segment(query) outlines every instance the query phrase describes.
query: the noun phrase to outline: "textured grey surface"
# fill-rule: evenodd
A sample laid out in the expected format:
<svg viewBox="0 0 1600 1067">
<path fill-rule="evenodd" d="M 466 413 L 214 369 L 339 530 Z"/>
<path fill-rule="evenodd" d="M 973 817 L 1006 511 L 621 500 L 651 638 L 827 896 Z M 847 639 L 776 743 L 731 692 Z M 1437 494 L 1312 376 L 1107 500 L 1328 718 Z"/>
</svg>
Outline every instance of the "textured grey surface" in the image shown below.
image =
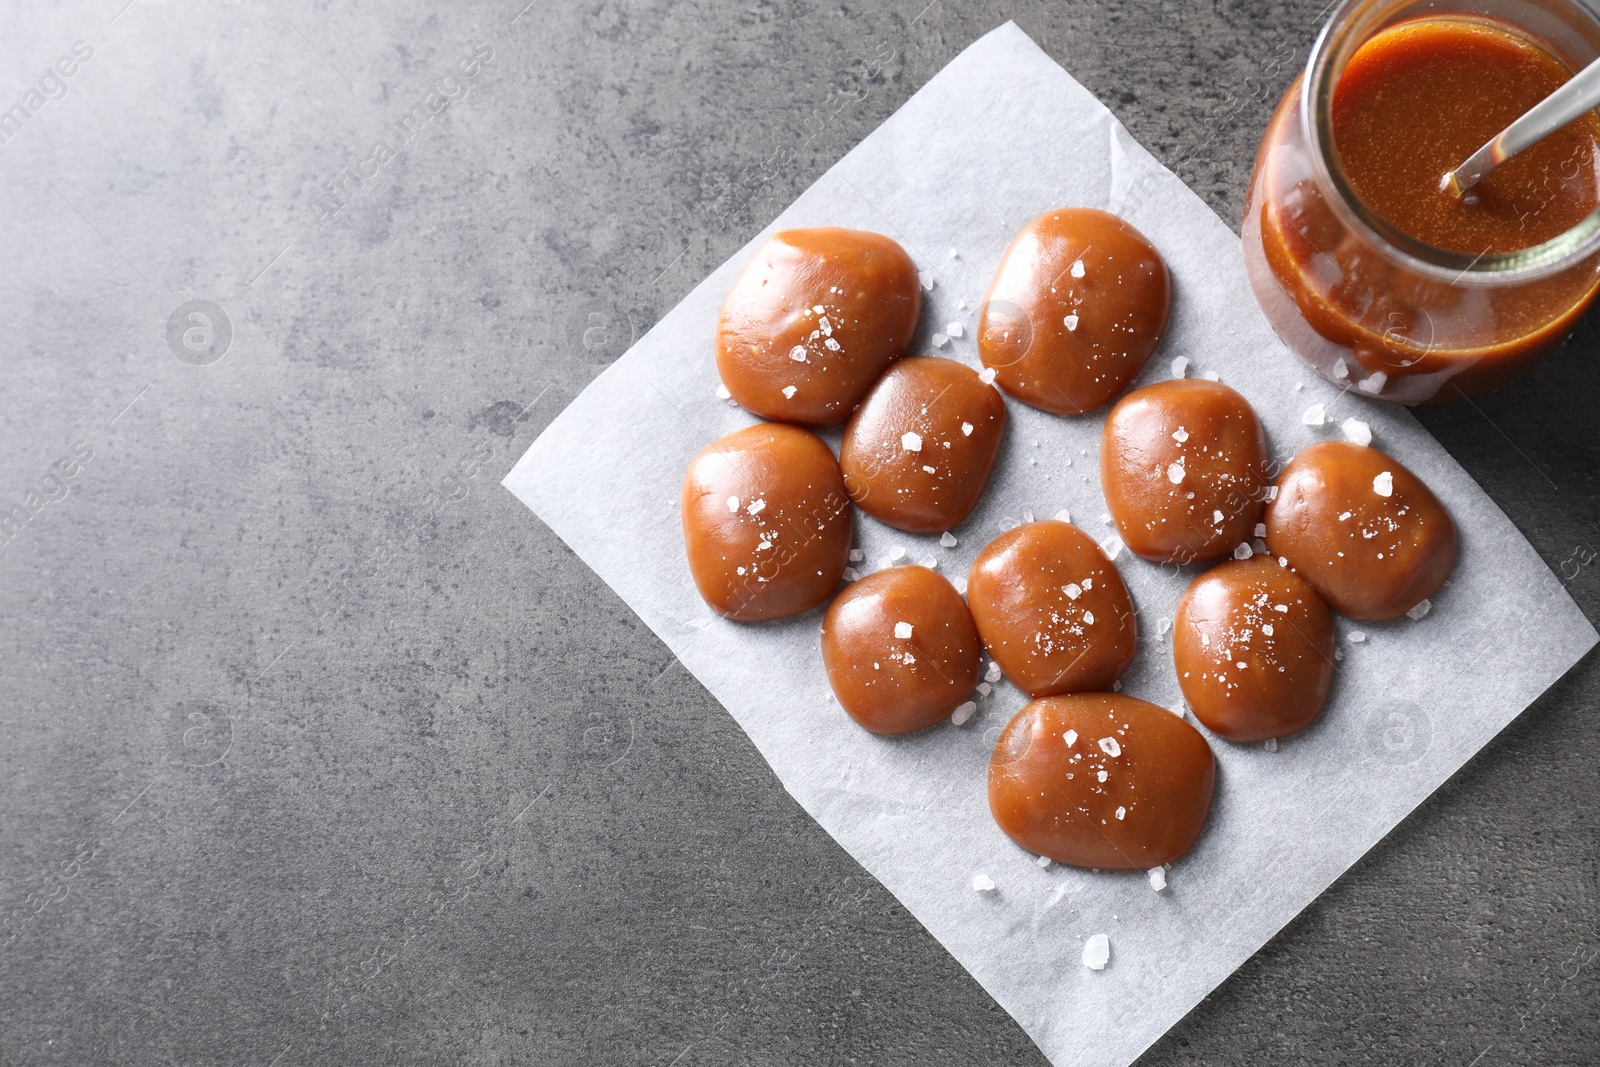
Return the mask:
<svg viewBox="0 0 1600 1067">
<path fill-rule="evenodd" d="M 28 515 L 0 543 L 0 1064 L 538 1063 L 652 1065 L 1043 1062 L 1024 1036 L 918 925 L 791 802 L 732 721 L 597 579 L 496 483 L 540 429 L 613 356 L 970 41 L 1013 17 L 1231 223 L 1262 124 L 1314 32 L 1320 3 L 956 3 L 483 3 L 98 0 L 0 11 L 7 106 L 82 40 L 93 51 L 0 147 L 0 320 L 4 323 L 0 504 Z M 1139 1062 L 1577 1064 L 1600 1059 L 1599 667 L 1592 655 Z M 1513 517 L 1590 615 L 1600 619 L 1600 327 L 1593 319 L 1535 378 L 1473 404 L 1424 411 L 1423 420 Z M 168 317 L 188 300 L 213 301 L 232 324 L 227 353 L 212 363 L 169 338 Z"/>
</svg>

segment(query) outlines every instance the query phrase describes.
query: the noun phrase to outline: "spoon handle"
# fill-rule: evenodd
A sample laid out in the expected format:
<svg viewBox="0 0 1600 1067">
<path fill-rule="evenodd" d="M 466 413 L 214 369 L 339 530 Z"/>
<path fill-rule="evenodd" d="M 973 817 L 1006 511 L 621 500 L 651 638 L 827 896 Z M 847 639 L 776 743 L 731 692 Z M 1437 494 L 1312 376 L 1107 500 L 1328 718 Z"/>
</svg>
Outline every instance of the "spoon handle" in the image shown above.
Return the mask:
<svg viewBox="0 0 1600 1067">
<path fill-rule="evenodd" d="M 1442 178 L 1441 187 L 1459 198 L 1501 164 L 1563 127 L 1584 113 L 1600 105 L 1600 59 L 1597 59 L 1520 117 L 1499 134 L 1487 142 L 1455 169 Z"/>
</svg>

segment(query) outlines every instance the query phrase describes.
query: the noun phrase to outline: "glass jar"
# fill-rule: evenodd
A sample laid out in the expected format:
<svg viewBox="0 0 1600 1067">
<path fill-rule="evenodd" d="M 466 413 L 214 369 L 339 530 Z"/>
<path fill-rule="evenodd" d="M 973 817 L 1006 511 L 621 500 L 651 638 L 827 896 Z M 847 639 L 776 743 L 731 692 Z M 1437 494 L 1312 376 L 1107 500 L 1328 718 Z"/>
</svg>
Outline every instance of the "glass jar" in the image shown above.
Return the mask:
<svg viewBox="0 0 1600 1067">
<path fill-rule="evenodd" d="M 1242 237 L 1247 272 L 1262 308 L 1283 342 L 1326 378 L 1376 398 L 1411 404 L 1450 400 L 1487 391 L 1520 376 L 1570 333 L 1600 289 L 1600 207 L 1565 232 L 1523 250 L 1475 257 L 1433 247 L 1412 238 L 1365 206 L 1346 180 L 1332 136 L 1332 102 L 1341 74 L 1358 49 L 1380 32 L 1404 20 L 1422 17 L 1490 21 L 1535 43 L 1574 72 L 1600 55 L 1600 14 L 1590 3 L 1571 0 L 1344 0 L 1318 37 L 1305 70 L 1280 101 L 1263 137 L 1243 212 Z M 1571 195 L 1576 166 L 1550 183 L 1551 195 Z"/>
</svg>

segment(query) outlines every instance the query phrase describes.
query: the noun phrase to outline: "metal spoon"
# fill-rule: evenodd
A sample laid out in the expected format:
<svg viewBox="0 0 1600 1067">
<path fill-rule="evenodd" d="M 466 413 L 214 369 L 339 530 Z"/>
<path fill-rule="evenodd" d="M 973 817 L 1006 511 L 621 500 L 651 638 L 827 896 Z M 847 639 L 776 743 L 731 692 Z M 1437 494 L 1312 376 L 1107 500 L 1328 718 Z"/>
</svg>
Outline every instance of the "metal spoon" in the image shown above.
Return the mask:
<svg viewBox="0 0 1600 1067">
<path fill-rule="evenodd" d="M 1585 112 L 1600 106 L 1600 59 L 1597 59 L 1494 137 L 1441 179 L 1441 190 L 1459 198 L 1500 165 L 1558 130 Z"/>
</svg>

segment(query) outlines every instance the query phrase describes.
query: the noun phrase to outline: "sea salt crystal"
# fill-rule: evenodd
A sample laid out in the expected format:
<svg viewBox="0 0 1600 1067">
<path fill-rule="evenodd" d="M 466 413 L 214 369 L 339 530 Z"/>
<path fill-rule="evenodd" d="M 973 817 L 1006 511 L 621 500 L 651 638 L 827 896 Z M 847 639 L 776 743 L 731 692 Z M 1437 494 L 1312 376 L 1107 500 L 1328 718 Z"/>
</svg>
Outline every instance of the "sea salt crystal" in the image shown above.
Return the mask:
<svg viewBox="0 0 1600 1067">
<path fill-rule="evenodd" d="M 948 343 L 949 339 L 944 333 L 934 333 L 931 340 L 935 347 L 944 348 Z"/>
<path fill-rule="evenodd" d="M 958 706 L 951 714 L 951 722 L 957 726 L 961 726 L 970 720 L 977 710 L 977 704 L 972 701 L 967 701 Z"/>
<path fill-rule="evenodd" d="M 991 693 L 993 688 L 991 684 L 987 682 L 980 682 L 977 686 L 977 691 L 981 696 L 988 697 Z"/>
<path fill-rule="evenodd" d="M 861 562 L 864 558 L 864 551 L 860 549 L 851 549 L 848 554 L 848 559 L 852 562 Z"/>
<path fill-rule="evenodd" d="M 955 577 L 952 583 L 958 594 L 964 595 L 967 590 L 967 579 L 964 577 Z"/>
<path fill-rule="evenodd" d="M 1185 476 L 1185 468 L 1181 462 L 1176 462 L 1169 465 L 1166 472 L 1169 480 L 1172 484 L 1181 484 Z"/>
<path fill-rule="evenodd" d="M 1367 639 L 1367 635 L 1362 631 L 1352 631 L 1348 636 L 1349 642 L 1357 644 L 1364 643 Z"/>
<path fill-rule="evenodd" d="M 1327 422 L 1325 405 L 1321 403 L 1316 403 L 1305 409 L 1301 416 L 1301 424 L 1308 426 L 1323 426 Z"/>
<path fill-rule="evenodd" d="M 1092 612 L 1087 610 L 1084 612 L 1083 619 L 1085 625 L 1093 625 L 1095 620 Z"/>
<path fill-rule="evenodd" d="M 1083 278 L 1086 274 L 1084 263 L 1080 258 L 1073 262 L 1070 269 L 1070 273 L 1073 278 Z"/>
<path fill-rule="evenodd" d="M 1414 621 L 1419 620 L 1426 616 L 1431 609 L 1431 603 L 1429 599 L 1424 599 L 1415 605 L 1406 612 L 1406 616 Z"/>
<path fill-rule="evenodd" d="M 1172 438 L 1177 442 L 1181 444 L 1188 440 L 1189 435 L 1185 429 L 1181 426 L 1171 434 Z"/>
<path fill-rule="evenodd" d="M 902 546 L 896 546 L 889 551 L 888 558 L 895 561 L 903 559 L 906 555 L 906 549 Z"/>
<path fill-rule="evenodd" d="M 992 384 L 997 374 L 993 368 L 986 367 L 980 372 L 979 376 L 981 381 L 986 384 Z"/>
<path fill-rule="evenodd" d="M 760 498 L 750 504 L 747 509 L 748 513 L 753 516 L 758 514 L 765 508 L 766 504 L 764 498 Z"/>
<path fill-rule="evenodd" d="M 1086 942 L 1083 950 L 1082 961 L 1087 968 L 1098 971 L 1104 969 L 1108 963 L 1110 958 L 1109 939 L 1107 935 L 1102 933 L 1091 936 Z"/>
<path fill-rule="evenodd" d="M 1336 360 L 1331 372 L 1335 378 L 1343 380 L 1348 378 L 1350 373 L 1350 369 L 1343 359 Z"/>
<path fill-rule="evenodd" d="M 963 422 L 961 428 L 962 432 L 964 436 L 970 436 L 974 429 L 973 425 L 968 422 Z"/>
<path fill-rule="evenodd" d="M 801 345 L 796 345 L 789 351 L 789 356 L 792 360 L 803 363 L 808 361 L 807 350 Z"/>
<path fill-rule="evenodd" d="M 727 499 L 727 507 L 730 512 L 737 512 L 740 507 L 740 501 L 738 496 L 729 496 Z"/>
<path fill-rule="evenodd" d="M 956 547 L 958 543 L 958 539 L 954 537 L 950 532 L 944 532 L 940 538 L 940 546 L 947 548 Z"/>
<path fill-rule="evenodd" d="M 918 564 L 924 568 L 933 569 L 937 569 L 938 565 L 938 559 L 931 555 L 925 555 L 918 560 Z"/>
<path fill-rule="evenodd" d="M 797 389 L 794 385 L 785 386 L 782 391 L 785 398 L 791 398 L 797 393 Z"/>
<path fill-rule="evenodd" d="M 1393 495 L 1393 474 L 1389 471 L 1383 471 L 1373 479 L 1373 491 L 1378 495 L 1386 498 Z"/>
<path fill-rule="evenodd" d="M 1185 377 L 1189 365 L 1189 361 L 1187 357 L 1180 356 L 1173 359 L 1171 365 L 1171 369 L 1172 373 L 1175 378 L 1181 378 Z"/>
<path fill-rule="evenodd" d="M 1121 752 L 1120 744 L 1115 737 L 1108 736 L 1100 739 L 1097 743 L 1099 748 L 1109 756 L 1114 757 L 1120 756 Z"/>
<path fill-rule="evenodd" d="M 967 308 L 967 302 L 963 299 L 958 300 L 956 305 L 958 309 L 962 309 L 963 310 Z"/>
<path fill-rule="evenodd" d="M 1082 588 L 1075 583 L 1070 583 L 1063 588 L 1063 590 L 1071 600 L 1075 600 L 1082 595 Z"/>
<path fill-rule="evenodd" d="M 1162 617 L 1157 620 L 1157 635 L 1164 635 L 1171 627 L 1171 622 L 1168 618 Z"/>
<path fill-rule="evenodd" d="M 901 441 L 903 449 L 907 451 L 920 452 L 922 445 L 922 439 L 919 434 L 912 432 L 907 432 L 902 435 Z"/>
<path fill-rule="evenodd" d="M 1052 861 L 1049 856 L 1040 856 L 1036 857 L 1036 865 L 1042 869 L 1051 866 Z"/>
<path fill-rule="evenodd" d="M 1071 521 L 1068 509 L 1064 508 L 1056 513 L 1054 517 L 1057 521 L 1067 522 Z"/>
<path fill-rule="evenodd" d="M 1270 637 L 1274 635 L 1275 631 L 1273 625 L 1269 623 L 1261 625 L 1261 631 L 1265 636 Z"/>
<path fill-rule="evenodd" d="M 1379 395 L 1387 383 L 1387 374 L 1379 370 L 1357 384 L 1357 389 L 1369 395 Z"/>
<path fill-rule="evenodd" d="M 948 253 L 949 259 L 956 259 L 959 255 L 958 251 L 954 248 L 950 248 Z"/>
<path fill-rule="evenodd" d="M 949 337 L 958 339 L 964 336 L 964 327 L 962 323 L 958 322 L 952 322 L 947 325 L 946 332 Z"/>
<path fill-rule="evenodd" d="M 1076 314 L 1070 314 L 1064 317 L 1063 322 L 1067 330 L 1071 332 L 1076 330 L 1080 317 Z"/>
<path fill-rule="evenodd" d="M 1364 446 L 1370 445 L 1373 439 L 1370 427 L 1366 422 L 1353 418 L 1347 418 L 1341 422 L 1340 426 L 1343 433 L 1348 441 Z"/>
<path fill-rule="evenodd" d="M 935 280 L 933 274 L 928 271 L 921 271 L 918 276 L 923 290 L 933 291 Z"/>
<path fill-rule="evenodd" d="M 996 888 L 996 884 L 988 874 L 977 874 L 972 880 L 971 886 L 975 891 L 982 892 L 988 892 L 992 891 Z"/>
<path fill-rule="evenodd" d="M 1120 536 L 1113 535 L 1100 542 L 1099 547 L 1108 560 L 1115 561 L 1125 546 Z"/>
<path fill-rule="evenodd" d="M 719 399 L 727 400 L 731 399 L 731 394 L 725 385 L 719 383 L 715 393 Z"/>
<path fill-rule="evenodd" d="M 1097 778 L 1099 782 L 1104 783 L 1108 777 L 1108 772 L 1104 770 L 1100 770 L 1097 774 Z"/>
<path fill-rule="evenodd" d="M 1064 741 L 1067 747 L 1073 747 L 1079 735 L 1077 731 L 1069 728 L 1063 736 Z"/>
<path fill-rule="evenodd" d="M 848 582 L 854 582 L 859 580 L 860 576 L 858 571 L 854 568 L 847 567 L 843 573 L 844 580 Z"/>
<path fill-rule="evenodd" d="M 913 633 L 913 626 L 907 622 L 902 621 L 895 623 L 894 630 L 894 634 L 896 638 L 903 639 L 907 639 L 911 637 Z"/>
<path fill-rule="evenodd" d="M 1250 558 L 1254 553 L 1252 546 L 1246 542 L 1241 542 L 1235 549 L 1232 556 L 1237 560 L 1242 560 Z"/>
<path fill-rule="evenodd" d="M 1254 536 L 1262 538 L 1266 536 L 1267 531 L 1265 523 L 1256 523 L 1254 529 Z"/>
<path fill-rule="evenodd" d="M 926 473 L 933 474 L 937 473 L 936 469 L 932 466 L 928 465 L 923 465 L 922 470 Z"/>
<path fill-rule="evenodd" d="M 1125 806 L 1120 806 L 1116 809 L 1115 816 L 1119 821 L 1125 820 L 1126 810 Z"/>
<path fill-rule="evenodd" d="M 991 683 L 995 683 L 999 681 L 1001 677 L 1001 671 L 997 663 L 991 661 L 985 675 L 985 680 Z"/>
<path fill-rule="evenodd" d="M 1167 887 L 1166 873 L 1163 867 L 1156 867 L 1151 869 L 1147 873 L 1149 883 L 1152 889 L 1157 892 L 1163 891 Z"/>
<path fill-rule="evenodd" d="M 1276 738 L 1269 738 L 1264 742 L 1263 747 L 1266 752 L 1278 752 L 1278 742 Z"/>
<path fill-rule="evenodd" d="M 1201 376 L 1206 380 L 1215 382 L 1220 380 L 1220 376 L 1218 372 L 1214 371 L 1207 371 Z"/>
</svg>

